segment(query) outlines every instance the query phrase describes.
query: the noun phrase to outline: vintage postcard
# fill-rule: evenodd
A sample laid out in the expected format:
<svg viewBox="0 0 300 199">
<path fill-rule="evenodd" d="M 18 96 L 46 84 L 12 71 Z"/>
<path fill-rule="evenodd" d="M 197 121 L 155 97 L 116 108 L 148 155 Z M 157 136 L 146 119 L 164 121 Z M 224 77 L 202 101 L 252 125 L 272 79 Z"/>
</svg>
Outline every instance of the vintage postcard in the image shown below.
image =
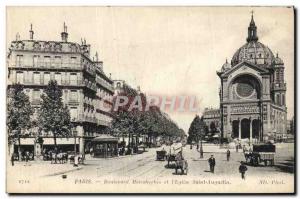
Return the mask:
<svg viewBox="0 0 300 199">
<path fill-rule="evenodd" d="M 291 194 L 295 192 L 295 102 L 294 7 L 288 7 L 91 7 L 29 7 L 7 6 L 6 11 L 6 56 L 7 60 L 6 135 L 6 189 L 8 193 L 215 193 L 284 193 Z"/>
</svg>

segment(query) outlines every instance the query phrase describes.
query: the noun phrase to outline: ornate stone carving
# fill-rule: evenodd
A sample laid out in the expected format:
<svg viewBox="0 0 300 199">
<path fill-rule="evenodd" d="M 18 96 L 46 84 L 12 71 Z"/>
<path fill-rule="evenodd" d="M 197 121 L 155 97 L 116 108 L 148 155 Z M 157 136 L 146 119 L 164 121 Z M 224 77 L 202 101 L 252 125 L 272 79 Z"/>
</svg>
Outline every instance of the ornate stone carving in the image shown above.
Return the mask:
<svg viewBox="0 0 300 199">
<path fill-rule="evenodd" d="M 33 46 L 33 50 L 36 50 L 37 51 L 41 49 L 41 44 L 38 42 L 34 42 Z"/>
<path fill-rule="evenodd" d="M 248 105 L 243 105 L 245 104 L 237 106 L 232 106 L 231 109 L 231 113 L 237 113 L 235 114 L 242 113 L 259 113 L 259 108 L 258 106 Z"/>
</svg>

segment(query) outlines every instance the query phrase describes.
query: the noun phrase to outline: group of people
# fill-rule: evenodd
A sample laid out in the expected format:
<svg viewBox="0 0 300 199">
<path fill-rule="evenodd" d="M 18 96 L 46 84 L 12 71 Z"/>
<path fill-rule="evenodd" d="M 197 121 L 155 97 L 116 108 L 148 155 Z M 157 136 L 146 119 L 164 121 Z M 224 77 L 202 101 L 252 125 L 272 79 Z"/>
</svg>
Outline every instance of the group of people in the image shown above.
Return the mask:
<svg viewBox="0 0 300 199">
<path fill-rule="evenodd" d="M 12 153 L 11 158 L 11 163 L 13 167 L 14 165 L 14 161 L 17 159 L 21 158 L 21 160 L 26 162 L 26 165 L 28 161 L 33 160 L 33 153 L 32 153 L 28 151 L 22 151 L 19 158 L 19 155 L 16 153 Z"/>
<path fill-rule="evenodd" d="M 240 163 L 239 169 L 238 169 L 242 179 L 245 180 L 245 176 L 246 172 L 248 169 L 244 162 L 242 160 Z M 216 161 L 213 155 L 211 155 L 211 156 L 208 160 L 209 165 L 210 169 L 210 172 L 213 173 L 214 173 L 214 169 L 216 165 Z M 231 160 L 230 159 L 230 150 L 228 149 L 226 153 L 227 161 Z"/>
</svg>

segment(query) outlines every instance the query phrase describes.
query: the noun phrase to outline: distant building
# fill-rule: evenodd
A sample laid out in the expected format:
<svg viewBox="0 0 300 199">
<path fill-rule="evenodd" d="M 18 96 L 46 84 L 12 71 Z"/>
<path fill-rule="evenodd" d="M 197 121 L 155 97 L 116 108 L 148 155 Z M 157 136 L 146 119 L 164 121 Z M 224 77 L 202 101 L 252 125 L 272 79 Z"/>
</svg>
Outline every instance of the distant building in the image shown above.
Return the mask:
<svg viewBox="0 0 300 199">
<path fill-rule="evenodd" d="M 286 84 L 284 78 L 284 62 L 278 55 L 274 56 L 273 52 L 265 45 L 258 41 L 257 27 L 252 16 L 248 30 L 247 42 L 235 52 L 230 62 L 226 61 L 222 67 L 221 71 L 217 72 L 221 82 L 220 97 L 221 131 L 224 137 L 229 138 L 250 139 L 250 143 L 254 139 L 261 141 L 265 140 L 269 134 L 282 134 L 286 133 L 287 118 L 286 95 Z"/>
<path fill-rule="evenodd" d="M 220 109 L 206 108 L 205 109 L 202 116 L 203 120 L 210 131 L 211 131 L 211 127 L 215 127 L 218 132 L 220 129 L 221 124 Z"/>
<path fill-rule="evenodd" d="M 134 96 L 138 95 L 139 91 L 140 93 L 140 88 L 136 89 L 132 88 L 130 85 L 125 82 L 125 80 L 113 80 L 114 94 L 114 95 L 118 95 L 118 94 L 122 93 Z"/>
<path fill-rule="evenodd" d="M 112 117 L 111 113 L 103 105 L 108 108 L 112 106 L 112 97 L 114 93 L 113 82 L 103 71 L 103 62 L 98 59 L 98 54 L 95 55 L 95 59 L 90 57 L 90 45 L 86 43 L 85 38 L 80 44 L 68 41 L 68 35 L 67 28 L 64 24 L 64 29 L 61 35 L 61 41 L 34 40 L 34 32 L 31 25 L 29 40 L 21 40 L 18 34 L 16 40 L 11 42 L 8 53 L 8 88 L 14 83 L 24 84 L 25 92 L 28 95 L 32 105 L 36 110 L 39 108 L 41 100 L 40 96 L 50 80 L 56 80 L 63 91 L 63 102 L 69 106 L 71 116 L 71 120 L 75 127 L 72 131 L 74 137 L 76 134 L 79 151 L 84 153 L 84 146 L 89 147 L 89 141 L 98 135 L 103 133 L 110 124 Z M 33 128 L 31 131 L 31 137 L 21 139 L 21 144 L 28 150 L 34 151 L 35 154 L 39 154 L 41 149 L 34 142 L 34 137 L 35 133 Z M 57 139 L 58 146 L 66 150 L 74 150 L 74 138 L 66 138 L 62 137 Z M 51 132 L 42 132 L 44 139 L 44 149 L 49 149 L 53 148 L 53 140 Z"/>
</svg>

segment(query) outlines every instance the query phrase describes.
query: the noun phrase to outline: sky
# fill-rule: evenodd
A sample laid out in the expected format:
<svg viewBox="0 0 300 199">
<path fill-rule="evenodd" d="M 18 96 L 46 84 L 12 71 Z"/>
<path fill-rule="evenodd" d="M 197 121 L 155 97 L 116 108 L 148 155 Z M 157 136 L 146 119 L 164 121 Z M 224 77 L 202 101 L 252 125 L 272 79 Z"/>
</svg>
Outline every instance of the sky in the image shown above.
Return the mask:
<svg viewBox="0 0 300 199">
<path fill-rule="evenodd" d="M 34 33 L 34 39 L 43 40 L 61 40 L 60 34 L 63 29 L 64 21 L 68 27 L 69 36 L 68 41 L 80 43 L 81 38 L 85 38 L 87 43 L 91 44 L 91 56 L 98 52 L 100 60 L 104 61 L 104 70 L 106 74 L 112 73 L 112 79 L 122 79 L 134 88 L 140 86 L 141 90 L 148 95 L 173 96 L 183 95 L 196 97 L 200 110 L 196 112 L 185 112 L 167 111 L 171 118 L 182 128 L 187 131 L 191 122 L 197 113 L 201 115 L 205 107 L 219 107 L 219 91 L 220 81 L 216 73 L 225 62 L 226 58 L 230 61 L 236 50 L 246 43 L 247 30 L 251 17 L 251 11 L 254 10 L 254 18 L 257 28 L 259 41 L 268 46 L 274 54 L 278 53 L 285 63 L 285 80 L 287 84 L 287 96 L 288 120 L 294 115 L 294 13 L 292 8 L 282 7 L 7 7 L 7 48 L 11 41 L 15 40 L 16 32 L 20 34 L 21 39 L 29 39 L 29 29 L 32 22 Z"/>
</svg>

